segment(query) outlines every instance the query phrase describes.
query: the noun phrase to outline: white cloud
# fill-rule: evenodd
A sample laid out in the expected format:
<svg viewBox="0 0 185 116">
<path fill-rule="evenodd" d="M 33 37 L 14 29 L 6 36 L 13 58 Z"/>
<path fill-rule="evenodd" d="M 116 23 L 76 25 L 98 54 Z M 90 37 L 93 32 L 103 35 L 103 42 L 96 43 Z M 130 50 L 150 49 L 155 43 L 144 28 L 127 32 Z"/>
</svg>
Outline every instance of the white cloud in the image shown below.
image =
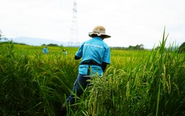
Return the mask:
<svg viewBox="0 0 185 116">
<path fill-rule="evenodd" d="M 175 40 L 178 45 L 185 41 L 185 21 L 185 6 L 184 8 L 185 1 L 181 0 L 149 0 L 151 1 L 145 0 L 115 0 L 95 0 L 91 1 L 83 0 L 77 0 L 77 13 L 78 25 L 79 41 L 82 42 L 89 39 L 88 34 L 97 25 L 102 25 L 106 27 L 107 34 L 112 35 L 112 38 L 106 40 L 107 44 L 111 46 L 125 46 L 140 44 L 144 44 L 145 47 L 149 48 L 153 47 L 154 44 L 158 44 L 162 37 L 164 26 L 166 26 L 166 32 L 170 34 L 169 37 L 169 41 L 174 42 Z M 65 1 L 67 0 L 4 0 L 0 0 L 1 5 L 0 10 L 0 30 L 8 37 L 22 36 L 35 37 L 65 41 L 69 39 L 70 30 L 72 21 L 72 14 L 73 0 Z"/>
</svg>

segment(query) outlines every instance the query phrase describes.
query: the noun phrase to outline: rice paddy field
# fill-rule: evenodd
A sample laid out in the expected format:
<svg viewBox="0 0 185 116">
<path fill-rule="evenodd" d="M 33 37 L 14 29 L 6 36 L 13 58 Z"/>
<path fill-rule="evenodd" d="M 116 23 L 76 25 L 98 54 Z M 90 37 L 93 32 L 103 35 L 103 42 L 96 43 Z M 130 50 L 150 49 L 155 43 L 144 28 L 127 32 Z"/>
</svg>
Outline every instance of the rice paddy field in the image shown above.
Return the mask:
<svg viewBox="0 0 185 116">
<path fill-rule="evenodd" d="M 185 116 L 185 54 L 181 54 L 177 53 L 177 50 L 171 49 L 166 49 L 166 38 L 163 36 L 159 49 L 150 51 L 149 50 L 135 51 L 117 50 L 111 49 L 111 63 L 108 67 L 103 77 L 93 77 L 91 84 L 84 92 L 84 93 L 80 98 L 76 97 L 76 103 L 73 109 L 68 108 L 68 116 Z M 74 61 L 74 55 L 78 48 L 65 48 L 69 54 L 64 55 L 62 51 L 63 47 L 48 47 L 49 53 L 44 55 L 42 52 L 43 47 L 12 44 L 11 42 L 7 44 L 0 44 L 0 116 L 55 116 L 55 114 L 60 108 L 71 91 L 78 72 L 78 66 L 80 61 Z"/>
</svg>

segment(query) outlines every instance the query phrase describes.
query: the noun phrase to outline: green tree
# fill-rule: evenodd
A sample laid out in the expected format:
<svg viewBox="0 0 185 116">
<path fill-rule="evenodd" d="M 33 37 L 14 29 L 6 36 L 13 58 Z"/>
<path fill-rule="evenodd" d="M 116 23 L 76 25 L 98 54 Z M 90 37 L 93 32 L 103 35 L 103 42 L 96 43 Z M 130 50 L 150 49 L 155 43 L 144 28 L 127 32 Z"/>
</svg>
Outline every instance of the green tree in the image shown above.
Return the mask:
<svg viewBox="0 0 185 116">
<path fill-rule="evenodd" d="M 144 49 L 144 45 L 142 44 L 139 45 L 138 43 L 136 46 L 131 46 L 131 44 L 128 48 L 128 49 L 133 50 L 143 50 Z"/>
<path fill-rule="evenodd" d="M 58 46 L 58 44 L 55 44 L 51 43 L 46 46 Z"/>
<path fill-rule="evenodd" d="M 47 44 L 43 44 L 40 46 L 47 46 Z"/>
<path fill-rule="evenodd" d="M 183 42 L 179 48 L 178 52 L 181 53 L 185 53 L 185 41 L 184 44 Z"/>
</svg>

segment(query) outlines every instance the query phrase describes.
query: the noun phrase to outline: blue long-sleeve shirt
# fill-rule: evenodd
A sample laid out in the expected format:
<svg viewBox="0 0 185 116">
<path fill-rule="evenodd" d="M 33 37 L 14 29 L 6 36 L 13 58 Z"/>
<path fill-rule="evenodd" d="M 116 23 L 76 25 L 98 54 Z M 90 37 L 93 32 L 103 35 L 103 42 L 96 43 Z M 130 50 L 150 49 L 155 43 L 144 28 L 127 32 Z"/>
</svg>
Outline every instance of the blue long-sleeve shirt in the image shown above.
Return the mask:
<svg viewBox="0 0 185 116">
<path fill-rule="evenodd" d="M 48 53 L 48 49 L 46 47 L 43 49 L 43 53 L 46 54 Z"/>
<path fill-rule="evenodd" d="M 95 37 L 83 43 L 78 50 L 75 55 L 80 58 L 82 58 L 81 61 L 82 62 L 89 60 L 92 60 L 96 62 L 101 65 L 103 61 L 104 62 L 108 64 L 110 64 L 110 49 L 106 43 L 99 37 Z M 95 65 L 91 65 L 91 74 L 95 74 L 97 73 L 101 76 L 103 74 L 103 70 L 102 70 L 101 66 Z M 87 74 L 88 70 L 88 67 L 90 66 L 83 64 L 85 65 L 79 65 L 78 71 L 79 69 L 79 74 Z"/>
</svg>

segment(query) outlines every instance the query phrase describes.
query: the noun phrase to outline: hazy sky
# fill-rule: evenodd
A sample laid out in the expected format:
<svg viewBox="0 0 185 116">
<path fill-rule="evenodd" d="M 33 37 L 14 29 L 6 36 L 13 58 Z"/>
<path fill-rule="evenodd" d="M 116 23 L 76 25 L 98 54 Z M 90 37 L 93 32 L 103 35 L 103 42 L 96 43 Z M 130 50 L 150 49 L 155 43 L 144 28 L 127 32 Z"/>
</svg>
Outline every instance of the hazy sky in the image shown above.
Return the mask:
<svg viewBox="0 0 185 116">
<path fill-rule="evenodd" d="M 144 44 L 144 48 L 151 48 L 155 45 L 158 45 L 160 40 L 161 40 L 164 28 L 166 25 L 166 33 L 169 33 L 168 43 L 172 43 L 174 42 L 178 45 L 182 44 L 185 40 L 185 0 L 76 0 L 77 5 L 78 37 L 78 41 L 82 42 L 89 39 L 88 33 L 92 31 L 95 26 L 99 25 L 103 25 L 106 29 L 106 33 L 112 36 L 112 37 L 104 41 L 110 46 L 119 46 L 128 47 L 129 45 Z M 48 39 L 56 40 L 64 42 L 69 40 L 70 36 L 70 32 L 72 23 L 73 10 L 73 0 L 0 0 L 0 29 L 6 37 L 11 38 L 22 36 L 29 37 Z"/>
</svg>

